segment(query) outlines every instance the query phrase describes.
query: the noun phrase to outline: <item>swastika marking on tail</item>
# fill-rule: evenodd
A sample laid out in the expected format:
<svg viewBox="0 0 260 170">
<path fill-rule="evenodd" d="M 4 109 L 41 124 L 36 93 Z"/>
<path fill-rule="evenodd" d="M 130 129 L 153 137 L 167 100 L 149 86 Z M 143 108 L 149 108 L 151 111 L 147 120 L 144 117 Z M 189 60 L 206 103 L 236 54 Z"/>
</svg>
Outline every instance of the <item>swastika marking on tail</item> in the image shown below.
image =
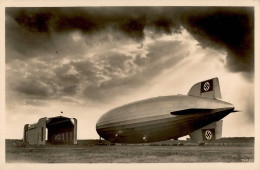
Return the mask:
<svg viewBox="0 0 260 170">
<path fill-rule="evenodd" d="M 213 136 L 211 131 L 209 130 L 208 129 L 205 133 L 205 136 L 207 140 L 210 140 L 212 137 Z"/>
<path fill-rule="evenodd" d="M 209 82 L 205 82 L 203 87 L 204 89 L 204 91 L 208 91 L 210 88 L 210 83 Z"/>
</svg>

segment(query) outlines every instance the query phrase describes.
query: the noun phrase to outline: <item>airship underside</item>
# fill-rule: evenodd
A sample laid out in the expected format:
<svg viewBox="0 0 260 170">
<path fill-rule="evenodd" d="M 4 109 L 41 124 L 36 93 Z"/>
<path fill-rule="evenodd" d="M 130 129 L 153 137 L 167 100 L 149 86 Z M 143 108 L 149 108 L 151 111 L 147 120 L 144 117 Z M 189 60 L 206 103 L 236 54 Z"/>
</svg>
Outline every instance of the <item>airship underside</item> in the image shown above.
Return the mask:
<svg viewBox="0 0 260 170">
<path fill-rule="evenodd" d="M 193 86 L 188 95 L 163 96 L 140 101 L 132 103 L 113 109 L 102 116 L 98 121 L 96 125 L 96 129 L 99 135 L 103 138 L 114 143 L 136 143 L 153 142 L 174 139 L 187 135 L 214 122 L 219 121 L 230 113 L 234 111 L 234 106 L 231 104 L 215 98 L 217 96 L 221 96 L 219 90 L 218 79 L 216 78 L 207 81 L 198 83 Z M 205 92 L 201 92 L 201 87 L 196 86 L 202 86 L 204 82 L 209 82 L 209 86 L 213 86 Z M 200 90 L 200 94 L 196 92 Z"/>
</svg>

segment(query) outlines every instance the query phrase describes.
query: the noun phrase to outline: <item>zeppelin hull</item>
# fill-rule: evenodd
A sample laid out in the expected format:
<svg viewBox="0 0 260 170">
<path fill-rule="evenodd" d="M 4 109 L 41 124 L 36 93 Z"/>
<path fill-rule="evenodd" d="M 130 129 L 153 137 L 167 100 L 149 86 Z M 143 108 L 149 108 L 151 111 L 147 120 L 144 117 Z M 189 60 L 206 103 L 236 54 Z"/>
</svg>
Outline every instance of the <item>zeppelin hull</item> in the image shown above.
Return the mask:
<svg viewBox="0 0 260 170">
<path fill-rule="evenodd" d="M 228 103 L 216 100 L 211 100 L 187 96 L 169 96 L 165 97 L 161 97 L 133 103 L 111 110 L 101 117 L 96 126 L 97 131 L 100 136 L 105 139 L 115 143 L 134 143 L 153 142 L 172 139 L 187 135 L 195 130 L 221 119 L 233 111 L 234 108 Z M 178 113 L 178 115 L 174 115 L 171 113 Z M 180 112 L 180 110 L 184 110 L 184 112 Z M 190 108 L 193 108 L 191 113 Z M 188 108 L 190 110 L 185 112 Z"/>
<path fill-rule="evenodd" d="M 156 120 L 143 121 L 138 123 L 126 124 L 116 125 L 104 127 L 101 127 L 97 130 L 101 137 L 112 142 L 117 143 L 138 143 L 153 142 L 172 139 L 187 135 L 195 130 L 205 126 L 213 122 L 221 119 L 230 113 L 230 110 L 222 111 L 219 112 L 198 114 L 197 116 L 192 115 L 188 115 L 184 117 L 178 118 L 164 118 Z"/>
</svg>

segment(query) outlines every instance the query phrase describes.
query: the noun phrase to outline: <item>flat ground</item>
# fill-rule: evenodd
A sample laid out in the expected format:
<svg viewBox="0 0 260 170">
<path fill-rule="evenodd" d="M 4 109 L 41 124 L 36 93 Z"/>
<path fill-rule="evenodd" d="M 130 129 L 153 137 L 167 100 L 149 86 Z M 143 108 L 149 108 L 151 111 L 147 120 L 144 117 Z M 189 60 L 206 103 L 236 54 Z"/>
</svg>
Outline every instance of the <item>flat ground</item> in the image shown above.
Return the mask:
<svg viewBox="0 0 260 170">
<path fill-rule="evenodd" d="M 42 147 L 30 146 L 22 147 L 6 146 L 6 163 L 26 163 L 24 162 L 32 163 L 163 163 L 186 162 L 254 162 L 254 146 L 250 145 L 234 146 L 167 146 L 153 146 L 131 145 L 118 145 L 102 146 L 94 145 L 92 146 L 48 146 Z"/>
</svg>

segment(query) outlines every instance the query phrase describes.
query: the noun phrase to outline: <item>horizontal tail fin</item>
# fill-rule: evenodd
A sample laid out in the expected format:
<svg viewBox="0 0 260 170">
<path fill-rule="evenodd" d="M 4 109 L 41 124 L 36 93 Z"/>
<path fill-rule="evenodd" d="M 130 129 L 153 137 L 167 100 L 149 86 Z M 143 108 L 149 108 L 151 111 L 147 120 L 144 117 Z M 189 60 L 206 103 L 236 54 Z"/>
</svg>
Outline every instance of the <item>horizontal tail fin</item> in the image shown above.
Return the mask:
<svg viewBox="0 0 260 170">
<path fill-rule="evenodd" d="M 212 79 L 211 79 L 197 83 L 191 87 L 191 88 L 188 93 L 189 96 L 195 96 L 208 98 L 213 99 L 219 98 L 220 99 L 222 98 L 221 95 L 220 89 L 219 82 L 218 78 L 214 78 Z"/>
</svg>

